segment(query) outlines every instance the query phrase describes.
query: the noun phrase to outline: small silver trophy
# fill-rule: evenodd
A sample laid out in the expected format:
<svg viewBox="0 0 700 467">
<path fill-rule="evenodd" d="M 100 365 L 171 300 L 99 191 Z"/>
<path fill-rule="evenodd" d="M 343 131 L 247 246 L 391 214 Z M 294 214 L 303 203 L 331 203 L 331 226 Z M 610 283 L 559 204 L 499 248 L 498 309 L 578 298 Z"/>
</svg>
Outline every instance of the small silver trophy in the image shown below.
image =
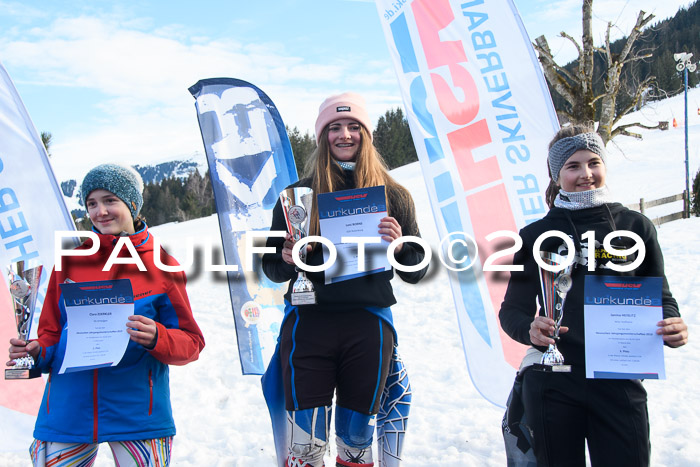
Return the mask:
<svg viewBox="0 0 700 467">
<path fill-rule="evenodd" d="M 9 266 L 7 271 L 9 286 L 19 340 L 27 342 L 29 338 L 43 266 L 37 265 L 32 267 L 24 261 L 19 261 Z M 14 359 L 15 365 L 11 368 L 5 369 L 5 380 L 18 380 L 34 378 L 40 376 L 40 370 L 34 367 L 35 363 L 31 355 Z"/>
<path fill-rule="evenodd" d="M 567 267 L 559 271 L 554 272 L 539 268 L 540 282 L 543 300 L 543 306 L 546 317 L 551 318 L 555 323 L 555 331 L 552 337 L 556 342 L 559 338 L 559 332 L 563 316 L 564 305 L 567 294 L 572 286 L 571 274 L 573 267 L 573 261 Z M 544 353 L 537 368 L 541 370 L 557 372 L 571 372 L 571 365 L 565 365 L 563 356 L 554 343 L 549 345 L 548 349 Z M 563 264 L 566 258 L 556 253 L 541 251 L 540 255 L 543 262 L 554 267 Z"/>
<path fill-rule="evenodd" d="M 310 225 L 310 218 L 313 202 L 313 189 L 306 187 L 287 188 L 280 194 L 280 198 L 289 232 L 295 241 L 299 241 L 303 237 L 308 236 Z M 316 303 L 316 294 L 312 283 L 306 276 L 304 271 L 298 268 L 298 276 L 293 285 L 291 297 L 292 305 L 307 305 Z M 306 248 L 304 247 L 299 251 L 299 255 L 302 262 L 306 262 Z"/>
</svg>

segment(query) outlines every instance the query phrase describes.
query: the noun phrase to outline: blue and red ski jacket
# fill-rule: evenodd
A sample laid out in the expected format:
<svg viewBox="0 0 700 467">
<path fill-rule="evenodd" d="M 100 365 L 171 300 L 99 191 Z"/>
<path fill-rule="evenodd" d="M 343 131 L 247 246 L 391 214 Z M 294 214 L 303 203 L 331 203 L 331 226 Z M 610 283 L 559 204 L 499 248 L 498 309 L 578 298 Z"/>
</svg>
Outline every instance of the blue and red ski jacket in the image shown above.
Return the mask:
<svg viewBox="0 0 700 467">
<path fill-rule="evenodd" d="M 104 235 L 94 230 L 100 241 L 98 252 L 89 256 L 68 256 L 63 258 L 61 271 L 52 272 L 39 322 L 37 336 L 42 349 L 36 365 L 49 375 L 34 431 L 34 438 L 44 441 L 87 443 L 149 439 L 175 435 L 176 431 L 171 409 L 168 364 L 184 365 L 197 359 L 205 344 L 202 334 L 194 319 L 185 288 L 186 278 L 183 272 L 172 273 L 162 271 L 154 265 L 153 239 L 145 226 L 129 238 L 148 271 L 139 271 L 136 264 L 113 264 L 109 271 L 102 271 L 119 237 Z M 150 350 L 130 340 L 123 358 L 117 366 L 59 374 L 66 348 L 67 335 L 65 306 L 59 285 L 67 281 L 81 282 L 129 278 L 134 292 L 134 314 L 152 318 L 157 324 L 157 339 L 155 347 Z M 178 265 L 174 259 L 161 250 L 161 263 L 168 265 Z M 89 238 L 77 249 L 88 249 L 94 244 Z M 122 248 L 118 257 L 131 256 L 126 248 Z"/>
</svg>

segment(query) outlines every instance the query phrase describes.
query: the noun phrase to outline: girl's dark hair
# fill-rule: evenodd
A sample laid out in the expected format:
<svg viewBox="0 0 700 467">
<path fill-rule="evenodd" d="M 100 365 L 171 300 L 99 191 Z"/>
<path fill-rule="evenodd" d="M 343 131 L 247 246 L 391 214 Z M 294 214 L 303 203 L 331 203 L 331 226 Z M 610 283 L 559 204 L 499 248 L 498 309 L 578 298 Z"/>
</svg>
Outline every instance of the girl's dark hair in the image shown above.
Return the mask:
<svg viewBox="0 0 700 467">
<path fill-rule="evenodd" d="M 595 132 L 595 128 L 592 122 L 575 124 L 562 127 L 553 137 L 548 146 L 549 151 L 555 143 L 561 139 L 574 136 L 579 134 Z M 547 168 L 550 179 L 546 192 L 545 198 L 548 206 L 550 208 L 554 207 L 554 202 L 560 190 L 559 185 L 553 181 L 551 172 L 549 166 L 549 157 L 546 158 Z"/>
<path fill-rule="evenodd" d="M 133 222 L 134 224 L 135 231 L 137 232 L 142 229 L 146 223 L 146 219 L 143 215 L 139 213 Z"/>
</svg>

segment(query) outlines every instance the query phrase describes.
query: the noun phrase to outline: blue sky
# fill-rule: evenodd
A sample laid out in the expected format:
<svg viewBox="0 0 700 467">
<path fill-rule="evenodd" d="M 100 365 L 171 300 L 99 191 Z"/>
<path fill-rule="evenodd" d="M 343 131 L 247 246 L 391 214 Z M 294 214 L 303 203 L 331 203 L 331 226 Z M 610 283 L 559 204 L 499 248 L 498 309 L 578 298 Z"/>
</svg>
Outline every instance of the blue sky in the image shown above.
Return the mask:
<svg viewBox="0 0 700 467">
<path fill-rule="evenodd" d="M 53 133 L 53 161 L 60 179 L 67 168 L 117 160 L 133 163 L 186 157 L 202 149 L 193 100 L 186 88 L 202 78 L 225 76 L 248 80 L 265 91 L 277 105 L 287 126 L 312 131 L 318 105 L 326 96 L 351 89 L 366 96 L 373 121 L 390 108 L 401 105 L 401 98 L 375 4 L 365 0 L 202 0 L 195 2 L 148 0 L 133 2 L 99 0 L 41 1 L 0 1 L 0 60 L 11 76 L 38 130 Z M 515 0 L 531 39 L 545 33 L 559 60 L 564 63 L 574 57 L 574 47 L 555 36 L 562 30 L 580 38 L 580 0 Z M 601 38 L 608 20 L 618 24 L 616 31 L 628 32 L 640 8 L 656 14 L 658 21 L 674 14 L 678 7 L 690 4 L 685 0 L 595 0 L 594 23 L 597 38 Z"/>
</svg>

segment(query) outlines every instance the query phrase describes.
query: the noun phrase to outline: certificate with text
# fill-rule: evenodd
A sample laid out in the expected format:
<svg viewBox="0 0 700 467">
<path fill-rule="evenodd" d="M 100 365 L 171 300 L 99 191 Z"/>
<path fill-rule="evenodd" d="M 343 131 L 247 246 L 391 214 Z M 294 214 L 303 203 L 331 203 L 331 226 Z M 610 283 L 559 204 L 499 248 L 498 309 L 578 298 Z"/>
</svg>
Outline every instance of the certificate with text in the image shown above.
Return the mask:
<svg viewBox="0 0 700 467">
<path fill-rule="evenodd" d="M 337 258 L 333 265 L 325 271 L 325 283 L 328 284 L 392 269 L 386 254 L 389 243 L 382 239 L 378 232 L 380 220 L 387 216 L 385 186 L 367 188 L 355 189 L 319 194 L 317 200 L 321 235 L 334 244 L 337 252 Z M 343 242 L 342 237 L 363 237 L 360 242 Z M 329 260 L 329 251 L 324 246 L 324 262 Z"/>
<path fill-rule="evenodd" d="M 128 279 L 114 280 L 60 284 L 67 316 L 67 337 L 65 354 L 59 373 L 67 373 L 117 365 L 121 361 L 130 339 L 126 325 L 129 316 L 134 314 L 134 301 L 131 283 Z"/>
<path fill-rule="evenodd" d="M 662 278 L 653 277 L 585 276 L 585 292 L 584 311 L 586 378 L 617 379 L 665 379 L 664 353 L 662 336 L 656 334 L 657 326 L 663 315 L 661 298 Z"/>
</svg>

